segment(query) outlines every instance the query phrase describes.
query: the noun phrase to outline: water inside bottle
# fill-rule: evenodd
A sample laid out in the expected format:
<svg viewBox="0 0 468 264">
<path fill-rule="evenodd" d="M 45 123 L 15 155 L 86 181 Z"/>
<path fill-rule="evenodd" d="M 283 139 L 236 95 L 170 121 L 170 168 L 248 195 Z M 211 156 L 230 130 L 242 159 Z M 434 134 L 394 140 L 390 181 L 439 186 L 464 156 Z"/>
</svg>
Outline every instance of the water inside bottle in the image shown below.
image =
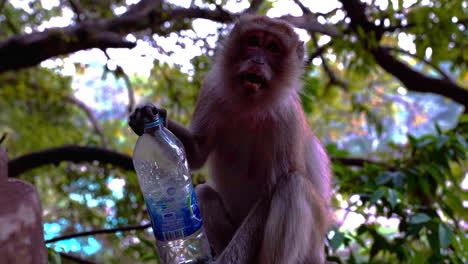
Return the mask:
<svg viewBox="0 0 468 264">
<path fill-rule="evenodd" d="M 178 159 L 159 153 L 161 149 L 154 151 L 153 139 L 147 137 L 137 144 L 134 156 L 134 164 L 140 186 L 143 193 L 152 224 L 161 263 L 166 264 L 188 263 L 209 263 L 209 246 L 203 231 L 201 219 L 186 160 L 184 156 Z"/>
</svg>

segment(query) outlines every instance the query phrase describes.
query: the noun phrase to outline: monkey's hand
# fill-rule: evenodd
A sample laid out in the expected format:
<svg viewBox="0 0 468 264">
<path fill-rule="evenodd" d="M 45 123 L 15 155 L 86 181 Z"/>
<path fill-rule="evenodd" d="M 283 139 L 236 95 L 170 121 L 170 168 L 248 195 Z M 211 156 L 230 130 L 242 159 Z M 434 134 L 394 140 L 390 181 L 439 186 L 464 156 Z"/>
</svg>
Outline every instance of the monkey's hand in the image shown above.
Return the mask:
<svg viewBox="0 0 468 264">
<path fill-rule="evenodd" d="M 154 105 L 150 103 L 145 103 L 143 104 L 139 104 L 136 108 L 134 112 L 129 116 L 129 120 L 128 124 L 135 133 L 140 136 L 144 133 L 145 120 L 151 120 L 154 115 L 159 114 L 159 117 L 164 120 L 164 125 L 167 126 L 167 113 L 166 109 L 158 108 Z"/>
</svg>

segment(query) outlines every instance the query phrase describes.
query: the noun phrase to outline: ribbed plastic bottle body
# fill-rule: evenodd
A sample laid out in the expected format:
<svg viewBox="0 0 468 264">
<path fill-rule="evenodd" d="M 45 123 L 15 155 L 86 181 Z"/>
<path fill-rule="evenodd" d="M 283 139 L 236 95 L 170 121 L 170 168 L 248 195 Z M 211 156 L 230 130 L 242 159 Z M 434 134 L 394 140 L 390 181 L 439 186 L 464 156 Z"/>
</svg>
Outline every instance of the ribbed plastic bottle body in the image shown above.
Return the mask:
<svg viewBox="0 0 468 264">
<path fill-rule="evenodd" d="M 209 250 L 207 241 L 203 232 L 201 217 L 190 175 L 183 145 L 169 130 L 161 126 L 145 132 L 138 140 L 134 150 L 133 161 L 140 187 L 143 193 L 152 224 L 161 263 L 166 264 L 191 263 L 203 263 L 209 260 Z"/>
</svg>

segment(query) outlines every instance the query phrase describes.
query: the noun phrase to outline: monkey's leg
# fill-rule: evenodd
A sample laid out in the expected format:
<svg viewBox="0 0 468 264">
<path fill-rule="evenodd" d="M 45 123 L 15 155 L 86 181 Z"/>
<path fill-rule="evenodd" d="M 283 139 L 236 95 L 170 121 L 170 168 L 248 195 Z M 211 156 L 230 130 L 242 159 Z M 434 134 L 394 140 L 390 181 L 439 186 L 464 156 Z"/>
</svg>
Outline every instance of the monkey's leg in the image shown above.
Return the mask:
<svg viewBox="0 0 468 264">
<path fill-rule="evenodd" d="M 310 180 L 304 176 L 297 173 L 292 173 L 280 181 L 277 185 L 271 201 L 271 204 L 258 263 L 265 264 L 320 264 L 324 263 L 324 241 L 327 228 L 329 215 L 322 197 Z"/>
<path fill-rule="evenodd" d="M 207 184 L 203 184 L 196 186 L 196 193 L 203 221 L 204 230 L 206 235 L 215 255 L 219 255 L 228 244 L 235 232 L 235 226 L 233 225 L 229 216 L 225 209 L 221 198 L 217 192 Z"/>
<path fill-rule="evenodd" d="M 259 199 L 252 208 L 251 210 L 240 226 L 236 231 L 232 239 L 222 253 L 216 259 L 215 264 L 244 264 L 257 263 L 256 261 L 261 245 L 270 205 L 270 198 L 266 196 Z"/>
</svg>

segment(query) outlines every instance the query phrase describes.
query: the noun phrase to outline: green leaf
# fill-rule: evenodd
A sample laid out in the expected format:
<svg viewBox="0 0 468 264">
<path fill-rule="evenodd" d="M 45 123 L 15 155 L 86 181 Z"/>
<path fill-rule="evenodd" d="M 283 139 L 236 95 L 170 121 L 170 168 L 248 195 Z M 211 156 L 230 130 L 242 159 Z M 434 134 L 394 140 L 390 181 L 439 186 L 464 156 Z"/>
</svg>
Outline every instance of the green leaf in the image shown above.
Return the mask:
<svg viewBox="0 0 468 264">
<path fill-rule="evenodd" d="M 400 191 L 403 191 L 403 189 L 405 182 L 405 174 L 402 172 L 394 172 L 394 176 L 393 176 L 392 180 L 394 187 L 395 188 Z"/>
<path fill-rule="evenodd" d="M 436 148 L 439 150 L 444 146 L 447 141 L 448 141 L 449 137 L 445 135 L 440 135 L 442 136 L 439 136 L 436 144 Z"/>
<path fill-rule="evenodd" d="M 419 224 L 429 222 L 431 219 L 427 214 L 423 213 L 418 213 L 418 214 L 411 216 L 409 222 L 413 224 Z"/>
<path fill-rule="evenodd" d="M 344 241 L 345 236 L 342 232 L 335 230 L 335 233 L 333 237 L 330 242 L 330 244 L 333 250 L 336 251 L 341 245 Z"/>
<path fill-rule="evenodd" d="M 416 147 L 419 148 L 421 148 L 430 144 L 433 143 L 434 139 L 432 138 L 427 138 L 423 140 L 416 143 Z"/>
<path fill-rule="evenodd" d="M 377 200 L 379 200 L 385 193 L 385 189 L 379 189 L 373 193 L 370 199 L 370 204 L 375 204 Z"/>
<path fill-rule="evenodd" d="M 396 207 L 395 206 L 397 203 L 398 197 L 396 191 L 392 189 L 389 189 L 388 192 L 388 200 L 390 204 L 392 209 Z"/>
<path fill-rule="evenodd" d="M 435 126 L 437 133 L 437 134 L 441 135 L 443 133 L 441 128 L 437 122 L 435 125 Z"/>
<path fill-rule="evenodd" d="M 456 134 L 457 139 L 458 141 L 465 149 L 468 148 L 468 145 L 464 137 L 459 134 Z"/>
<path fill-rule="evenodd" d="M 439 223 L 439 238 L 440 244 L 442 248 L 448 248 L 452 242 L 453 232 L 451 228 L 445 224 L 441 223 L 440 225 Z"/>
<path fill-rule="evenodd" d="M 376 182 L 378 185 L 382 185 L 386 183 L 391 180 L 392 176 L 393 176 L 392 173 L 393 172 L 389 172 L 387 171 L 383 173 L 378 176 Z"/>
</svg>

